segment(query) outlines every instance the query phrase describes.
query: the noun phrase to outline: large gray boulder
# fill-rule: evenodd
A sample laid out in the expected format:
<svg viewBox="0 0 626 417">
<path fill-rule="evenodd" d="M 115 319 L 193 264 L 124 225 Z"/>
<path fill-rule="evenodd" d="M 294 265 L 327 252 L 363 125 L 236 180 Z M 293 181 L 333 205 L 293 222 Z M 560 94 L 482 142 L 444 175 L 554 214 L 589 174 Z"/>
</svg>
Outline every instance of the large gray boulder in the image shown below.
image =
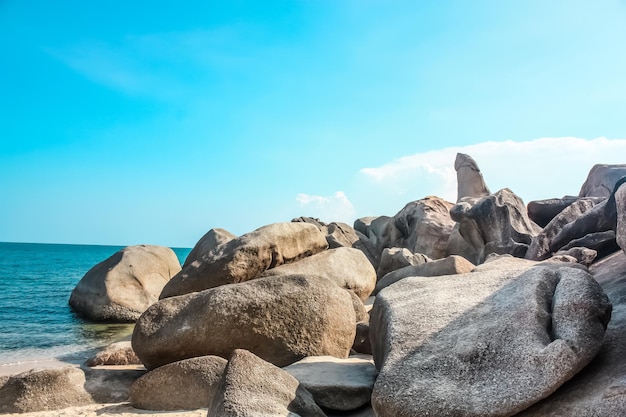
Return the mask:
<svg viewBox="0 0 626 417">
<path fill-rule="evenodd" d="M 161 293 L 160 298 L 165 298 L 204 290 L 227 284 L 244 282 L 255 278 L 268 269 L 300 259 L 321 252 L 329 247 L 324 233 L 313 224 L 301 222 L 288 222 L 268 225 L 241 236 L 217 247 L 201 257 L 200 261 L 191 263 L 170 280 Z"/>
<path fill-rule="evenodd" d="M 0 414 L 9 413 L 25 413 L 57 410 L 97 403 L 115 403 L 125 401 L 128 397 L 131 384 L 146 371 L 136 370 L 84 369 L 71 366 L 61 368 L 47 369 L 36 369 L 9 377 L 5 383 L 0 386 Z"/>
<path fill-rule="evenodd" d="M 607 198 L 611 195 L 618 180 L 626 175 L 626 165 L 595 164 L 588 174 L 587 178 L 581 188 L 579 195 L 581 197 L 602 197 Z"/>
<path fill-rule="evenodd" d="M 542 228 L 546 226 L 549 222 L 567 207 L 579 199 L 579 197 L 573 196 L 563 196 L 565 197 L 531 201 L 527 205 L 527 210 L 529 218 Z"/>
<path fill-rule="evenodd" d="M 626 263 L 626 255 L 620 251 L 593 264 L 590 269 L 593 276 L 604 290 L 613 305 L 612 318 L 608 325 L 602 347 L 591 363 L 558 390 L 547 398 L 519 414 L 520 417 L 548 417 L 557 416 L 580 417 L 608 417 L 623 416 L 626 409 Z"/>
<path fill-rule="evenodd" d="M 499 259 L 480 266 L 472 273 L 442 278 L 410 277 L 380 292 L 371 314 L 371 334 L 376 365 L 382 368 L 375 385 L 371 401 L 377 417 L 400 416 L 512 416 L 549 395 L 591 361 L 601 347 L 606 326 L 610 317 L 611 306 L 606 296 L 595 280 L 583 269 L 547 264 L 529 268 L 528 261 Z"/>
<path fill-rule="evenodd" d="M 454 165 L 454 167 L 457 173 L 457 203 L 466 198 L 479 198 L 487 196 L 491 194 L 485 182 L 481 172 L 475 160 L 469 155 L 461 153 L 457 153 Z"/>
<path fill-rule="evenodd" d="M 352 291 L 362 300 L 367 299 L 372 292 L 376 283 L 376 273 L 372 265 L 362 251 L 353 248 L 342 247 L 322 252 L 289 264 L 279 266 L 266 271 L 259 277 L 298 275 L 318 275 L 336 283 L 340 287 Z"/>
<path fill-rule="evenodd" d="M 160 293 L 169 280 L 182 269 L 175 253 L 170 248 L 150 245 L 138 245 L 124 248 L 89 270 L 72 291 L 69 301 L 70 306 L 80 315 L 91 320 L 114 322 L 134 322 L 152 304 L 157 301 Z"/>
<path fill-rule="evenodd" d="M 288 365 L 307 356 L 324 355 L 347 357 L 354 340 L 356 319 L 351 294 L 326 279 L 316 276 L 293 275 L 261 278 L 238 284 L 225 285 L 199 292 L 163 299 L 149 308 L 137 322 L 132 338 L 133 348 L 146 367 L 150 369 L 183 359 L 199 356 L 216 355 L 226 358 L 236 349 L 247 349 L 263 359 L 279 366 Z"/>
<path fill-rule="evenodd" d="M 407 204 L 397 213 L 387 225 L 385 242 L 384 247 L 403 247 L 408 249 L 413 253 L 421 253 L 432 259 L 437 259 L 445 257 L 448 240 L 456 223 L 451 218 L 449 212 L 453 204 L 438 197 L 430 196 Z"/>
<path fill-rule="evenodd" d="M 183 360 L 165 365 L 155 369 L 138 378 L 132 385 L 130 389 L 130 402 L 133 407 L 141 409 L 164 411 L 175 410 L 192 410 L 208 407 L 212 401 L 228 360 L 217 356 L 203 356 Z"/>
<path fill-rule="evenodd" d="M 616 207 L 616 224 L 615 226 L 616 242 L 622 249 L 622 250 L 626 252 L 626 186 L 620 185 L 615 191 L 614 196 Z"/>
<path fill-rule="evenodd" d="M 215 395 L 208 411 L 208 417 L 282 417 L 286 416 L 315 417 L 326 417 L 325 413 L 315 403 L 312 396 L 295 378 L 285 371 L 261 359 L 250 352 L 238 349 L 233 352 L 229 359 Z"/>
<path fill-rule="evenodd" d="M 187 256 L 183 264 L 183 268 L 200 259 L 206 254 L 216 247 L 236 238 L 237 236 L 224 229 L 218 228 L 214 228 L 209 230 L 206 234 L 202 236 Z"/>
<path fill-rule="evenodd" d="M 450 209 L 451 218 L 458 223 L 451 236 L 448 247 L 448 253 L 454 255 L 461 255 L 475 264 L 481 264 L 490 253 L 501 254 L 508 254 L 518 257 L 524 257 L 533 237 L 539 233 L 541 229 L 529 219 L 524 202 L 510 190 L 505 188 L 493 194 L 478 199 L 474 198 L 460 199 L 462 200 Z"/>
<path fill-rule="evenodd" d="M 405 248 L 385 248 L 382 253 L 381 260 L 376 272 L 378 280 L 388 273 L 408 266 L 420 265 L 432 260 L 423 254 L 415 254 Z"/>
<path fill-rule="evenodd" d="M 374 383 L 378 372 L 370 355 L 354 355 L 346 359 L 342 359 L 326 356 L 318 356 L 305 358 L 283 369 L 293 376 L 312 394 L 315 401 L 318 405 L 325 409 L 343 411 L 355 410 L 369 403 Z"/>
<path fill-rule="evenodd" d="M 376 284 L 373 294 L 376 295 L 383 289 L 407 277 L 418 276 L 429 277 L 462 274 L 471 272 L 476 266 L 464 258 L 457 255 L 452 255 L 445 258 L 422 264 L 408 266 L 391 272 L 382 277 Z"/>
</svg>

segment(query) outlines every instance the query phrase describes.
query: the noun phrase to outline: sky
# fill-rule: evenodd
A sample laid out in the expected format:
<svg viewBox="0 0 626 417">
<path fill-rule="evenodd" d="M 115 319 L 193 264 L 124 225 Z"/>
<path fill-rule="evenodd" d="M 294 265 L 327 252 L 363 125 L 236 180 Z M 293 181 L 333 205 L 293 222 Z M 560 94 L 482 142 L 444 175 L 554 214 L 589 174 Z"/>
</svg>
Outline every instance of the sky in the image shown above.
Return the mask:
<svg viewBox="0 0 626 417">
<path fill-rule="evenodd" d="M 240 235 L 267 224 L 304 216 L 352 224 L 358 217 L 396 214 L 406 203 L 431 195 L 456 201 L 455 155 L 459 151 L 473 156 L 492 192 L 507 187 L 527 201 L 578 194 L 590 168 L 597 163 L 626 163 L 626 0 L 500 0 L 396 1 L 384 0 L 228 1 L 72 1 L 0 0 L 0 241 L 128 245 L 143 244 L 190 247 L 211 228 L 223 228 Z"/>
</svg>

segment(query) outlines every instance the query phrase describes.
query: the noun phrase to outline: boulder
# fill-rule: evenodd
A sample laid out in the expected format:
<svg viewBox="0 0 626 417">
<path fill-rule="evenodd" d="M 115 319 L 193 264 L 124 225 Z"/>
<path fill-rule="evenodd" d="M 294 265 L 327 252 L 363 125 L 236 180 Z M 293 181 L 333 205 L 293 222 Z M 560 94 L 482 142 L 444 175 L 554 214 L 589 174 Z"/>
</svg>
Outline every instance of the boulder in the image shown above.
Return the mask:
<svg viewBox="0 0 626 417">
<path fill-rule="evenodd" d="M 590 233 L 580 238 L 574 239 L 560 249 L 560 251 L 566 251 L 572 248 L 579 247 L 587 248 L 596 251 L 597 255 L 596 260 L 612 254 L 617 250 L 619 250 L 619 247 L 616 242 L 615 232 L 612 229 L 607 231 Z"/>
<path fill-rule="evenodd" d="M 579 199 L 579 197 L 573 196 L 565 196 L 562 198 L 555 198 L 528 202 L 527 209 L 529 218 L 542 228 L 546 226 L 549 222 L 567 207 Z"/>
<path fill-rule="evenodd" d="M 464 258 L 457 255 L 452 255 L 445 258 L 418 265 L 411 265 L 391 272 L 387 274 L 381 279 L 377 283 L 373 293 L 374 295 L 378 294 L 381 290 L 405 278 L 413 276 L 421 276 L 428 277 L 441 276 L 470 273 L 476 266 Z"/>
<path fill-rule="evenodd" d="M 420 265 L 432 260 L 423 254 L 414 254 L 409 250 L 405 248 L 385 248 L 382 253 L 380 264 L 376 272 L 378 280 L 388 273 L 402 268 L 408 266 Z"/>
<path fill-rule="evenodd" d="M 362 354 L 366 354 L 371 355 L 372 351 L 369 333 L 369 316 L 367 321 L 361 321 L 357 322 L 355 339 L 352 347 L 352 351 Z"/>
<path fill-rule="evenodd" d="M 182 269 L 175 253 L 169 248 L 159 246 L 143 245 L 125 247 L 107 259 L 91 268 L 79 282 L 72 292 L 69 301 L 70 306 L 80 315 L 90 320 L 114 322 L 134 322 L 152 304 L 157 301 L 160 293 L 168 281 Z"/>
<path fill-rule="evenodd" d="M 367 299 L 372 292 L 376 283 L 376 273 L 372 265 L 362 251 L 353 248 L 341 247 L 336 249 L 331 249 L 302 259 L 296 262 L 275 267 L 264 272 L 259 277 L 298 275 L 316 275 L 321 276 L 335 283 L 342 288 L 352 291 L 362 300 Z"/>
<path fill-rule="evenodd" d="M 626 256 L 620 251 L 593 264 L 590 269 L 593 276 L 604 290 L 613 306 L 612 316 L 607 328 L 602 347 L 591 363 L 553 394 L 519 414 L 520 417 L 542 417 L 557 416 L 580 417 L 605 417 L 622 416 L 626 407 L 626 343 Z"/>
<path fill-rule="evenodd" d="M 626 186 L 620 185 L 615 191 L 614 196 L 616 207 L 616 225 L 615 230 L 616 238 L 616 242 L 626 253 Z"/>
<path fill-rule="evenodd" d="M 333 222 L 324 227 L 327 235 L 326 238 L 330 249 L 342 247 L 354 248 L 363 252 L 373 266 L 377 268 L 380 261 L 380 255 L 377 251 L 375 244 L 373 244 L 367 236 L 344 223 Z"/>
<path fill-rule="evenodd" d="M 72 366 L 62 368 L 46 369 L 36 369 L 9 377 L 5 383 L 0 387 L 0 413 L 25 413 L 58 410 L 66 408 L 98 403 L 114 403 L 124 401 L 128 398 L 130 386 L 145 371 L 127 370 L 90 369 L 85 370 Z"/>
<path fill-rule="evenodd" d="M 69 407 L 95 403 L 93 399 L 84 389 L 85 375 L 80 369 L 73 367 L 40 370 L 34 370 L 13 376 L 0 388 L 0 413 L 23 413 L 61 409 Z"/>
<path fill-rule="evenodd" d="M 618 180 L 626 175 L 626 165 L 595 164 L 588 174 L 587 178 L 581 188 L 579 195 L 581 197 L 602 197 L 606 198 L 610 196 Z"/>
<path fill-rule="evenodd" d="M 369 230 L 372 223 L 376 218 L 377 220 L 377 216 L 370 216 L 368 217 L 363 217 L 355 220 L 354 224 L 353 226 L 355 230 L 361 233 L 366 236 L 370 235 L 369 234 Z"/>
<path fill-rule="evenodd" d="M 293 275 L 261 278 L 238 284 L 225 285 L 199 292 L 163 299 L 149 308 L 137 322 L 132 338 L 133 348 L 146 367 L 150 369 L 187 358 L 209 355 L 216 355 L 226 358 L 236 349 L 248 349 L 263 359 L 279 366 L 285 366 L 307 356 L 324 355 L 347 357 L 354 340 L 356 320 L 351 296 L 348 292 L 326 279 L 316 276 Z"/>
<path fill-rule="evenodd" d="M 517 257 L 524 257 L 533 237 L 540 232 L 540 228 L 529 219 L 523 201 L 509 189 L 503 189 L 493 194 L 479 199 L 463 200 L 451 208 L 450 213 L 452 219 L 458 223 L 453 232 L 448 247 L 449 254 L 460 255 L 475 264 L 480 264 L 489 253 L 504 254 L 510 254 Z"/>
<path fill-rule="evenodd" d="M 457 153 L 454 166 L 457 173 L 457 203 L 461 201 L 464 198 L 479 198 L 487 196 L 491 194 L 487 186 L 484 181 L 482 174 L 475 160 L 469 155 L 461 153 Z"/>
<path fill-rule="evenodd" d="M 588 248 L 582 247 L 572 247 L 571 249 L 556 252 L 555 256 L 556 255 L 561 255 L 570 256 L 574 258 L 577 262 L 583 265 L 588 266 L 596 259 L 597 255 L 597 251 Z"/>
<path fill-rule="evenodd" d="M 261 359 L 248 351 L 238 349 L 233 352 L 227 364 L 208 412 L 208 417 L 278 417 L 289 416 L 312 417 L 325 417 L 324 413 L 315 403 L 312 396 L 295 378 L 285 371 Z"/>
<path fill-rule="evenodd" d="M 216 356 L 203 356 L 183 360 L 165 365 L 148 372 L 133 383 L 130 390 L 130 402 L 133 407 L 141 409 L 165 411 L 174 410 L 192 410 L 208 407 L 211 403 L 227 363 L 226 359 Z"/>
<path fill-rule="evenodd" d="M 85 365 L 91 367 L 107 365 L 140 365 L 143 363 L 136 355 L 132 347 L 130 339 L 122 341 L 113 343 L 107 346 L 85 362 Z"/>
<path fill-rule="evenodd" d="M 374 383 L 378 372 L 370 355 L 354 355 L 346 359 L 342 359 L 326 356 L 307 357 L 282 369 L 297 379 L 301 385 L 311 393 L 316 403 L 324 409 L 343 411 L 355 410 L 369 403 Z"/>
<path fill-rule="evenodd" d="M 380 253 L 387 243 L 386 243 L 389 239 L 387 229 L 388 231 L 388 224 L 393 221 L 391 217 L 387 216 L 379 216 L 377 217 L 368 217 L 356 220 L 355 222 L 355 230 L 363 233 L 376 248 L 378 253 Z M 391 228 L 396 231 L 398 236 L 394 236 L 394 239 L 399 236 L 399 230 Z"/>
<path fill-rule="evenodd" d="M 200 259 L 206 254 L 216 247 L 236 238 L 237 236 L 224 229 L 218 228 L 213 228 L 208 231 L 196 244 L 188 255 L 183 264 L 183 268 Z"/>
<path fill-rule="evenodd" d="M 379 247 L 380 251 L 385 247 L 403 247 L 408 249 L 413 253 L 420 253 L 432 259 L 442 258 L 446 255 L 448 241 L 456 222 L 451 219 L 449 212 L 453 204 L 438 197 L 429 196 L 420 200 L 410 202 L 388 222 L 383 241 L 383 246 Z"/>
<path fill-rule="evenodd" d="M 370 333 L 376 366 L 381 369 L 373 391 L 372 404 L 377 417 L 430 415 L 443 416 L 512 416 L 552 393 L 589 363 L 600 349 L 611 309 L 609 300 L 594 279 L 583 270 L 556 264 L 543 264 L 532 267 L 532 262 L 511 258 L 500 258 L 479 266 L 472 273 L 440 278 L 411 277 L 381 291 L 371 312 Z"/>
<path fill-rule="evenodd" d="M 301 222 L 289 222 L 268 225 L 234 239 L 215 248 L 201 258 L 198 262 L 190 264 L 170 280 L 161 293 L 160 299 L 204 290 L 227 284 L 244 282 L 255 278 L 268 269 L 300 259 L 320 252 L 327 249 L 328 245 L 323 232 L 317 227 L 309 223 Z"/>
</svg>

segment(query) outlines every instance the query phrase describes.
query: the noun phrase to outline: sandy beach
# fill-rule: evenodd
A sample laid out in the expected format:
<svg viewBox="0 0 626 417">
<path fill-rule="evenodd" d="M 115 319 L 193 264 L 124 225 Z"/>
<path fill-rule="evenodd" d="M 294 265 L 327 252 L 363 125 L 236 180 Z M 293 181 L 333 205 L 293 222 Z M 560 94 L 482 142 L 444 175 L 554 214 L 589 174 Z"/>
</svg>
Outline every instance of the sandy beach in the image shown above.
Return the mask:
<svg viewBox="0 0 626 417">
<path fill-rule="evenodd" d="M 206 417 L 207 409 L 201 409 L 189 411 L 161 411 L 161 412 L 145 410 L 141 410 L 134 408 L 127 403 L 117 403 L 115 404 L 95 404 L 77 407 L 71 407 L 60 410 L 46 411 L 18 414 L 0 414 L 6 416 L 35 417 L 86 417 L 109 416 L 125 417 L 138 416 L 156 416 L 179 417 Z"/>
</svg>

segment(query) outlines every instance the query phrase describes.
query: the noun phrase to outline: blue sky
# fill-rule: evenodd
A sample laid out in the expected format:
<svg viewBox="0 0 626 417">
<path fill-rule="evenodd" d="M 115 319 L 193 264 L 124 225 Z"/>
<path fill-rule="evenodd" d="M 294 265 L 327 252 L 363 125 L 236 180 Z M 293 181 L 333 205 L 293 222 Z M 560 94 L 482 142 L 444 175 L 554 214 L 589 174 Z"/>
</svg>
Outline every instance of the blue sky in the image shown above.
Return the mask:
<svg viewBox="0 0 626 417">
<path fill-rule="evenodd" d="M 576 194 L 593 163 L 626 163 L 626 0 L 575 1 L 245 1 L 128 2 L 116 1 L 34 1 L 0 0 L 0 190 L 0 241 L 192 246 L 208 229 L 219 226 L 239 235 L 269 223 L 306 215 L 351 223 L 356 217 L 395 214 L 408 202 L 433 194 L 455 200 L 454 154 L 459 151 L 473 155 L 492 191 L 508 186 L 526 201 Z"/>
</svg>

